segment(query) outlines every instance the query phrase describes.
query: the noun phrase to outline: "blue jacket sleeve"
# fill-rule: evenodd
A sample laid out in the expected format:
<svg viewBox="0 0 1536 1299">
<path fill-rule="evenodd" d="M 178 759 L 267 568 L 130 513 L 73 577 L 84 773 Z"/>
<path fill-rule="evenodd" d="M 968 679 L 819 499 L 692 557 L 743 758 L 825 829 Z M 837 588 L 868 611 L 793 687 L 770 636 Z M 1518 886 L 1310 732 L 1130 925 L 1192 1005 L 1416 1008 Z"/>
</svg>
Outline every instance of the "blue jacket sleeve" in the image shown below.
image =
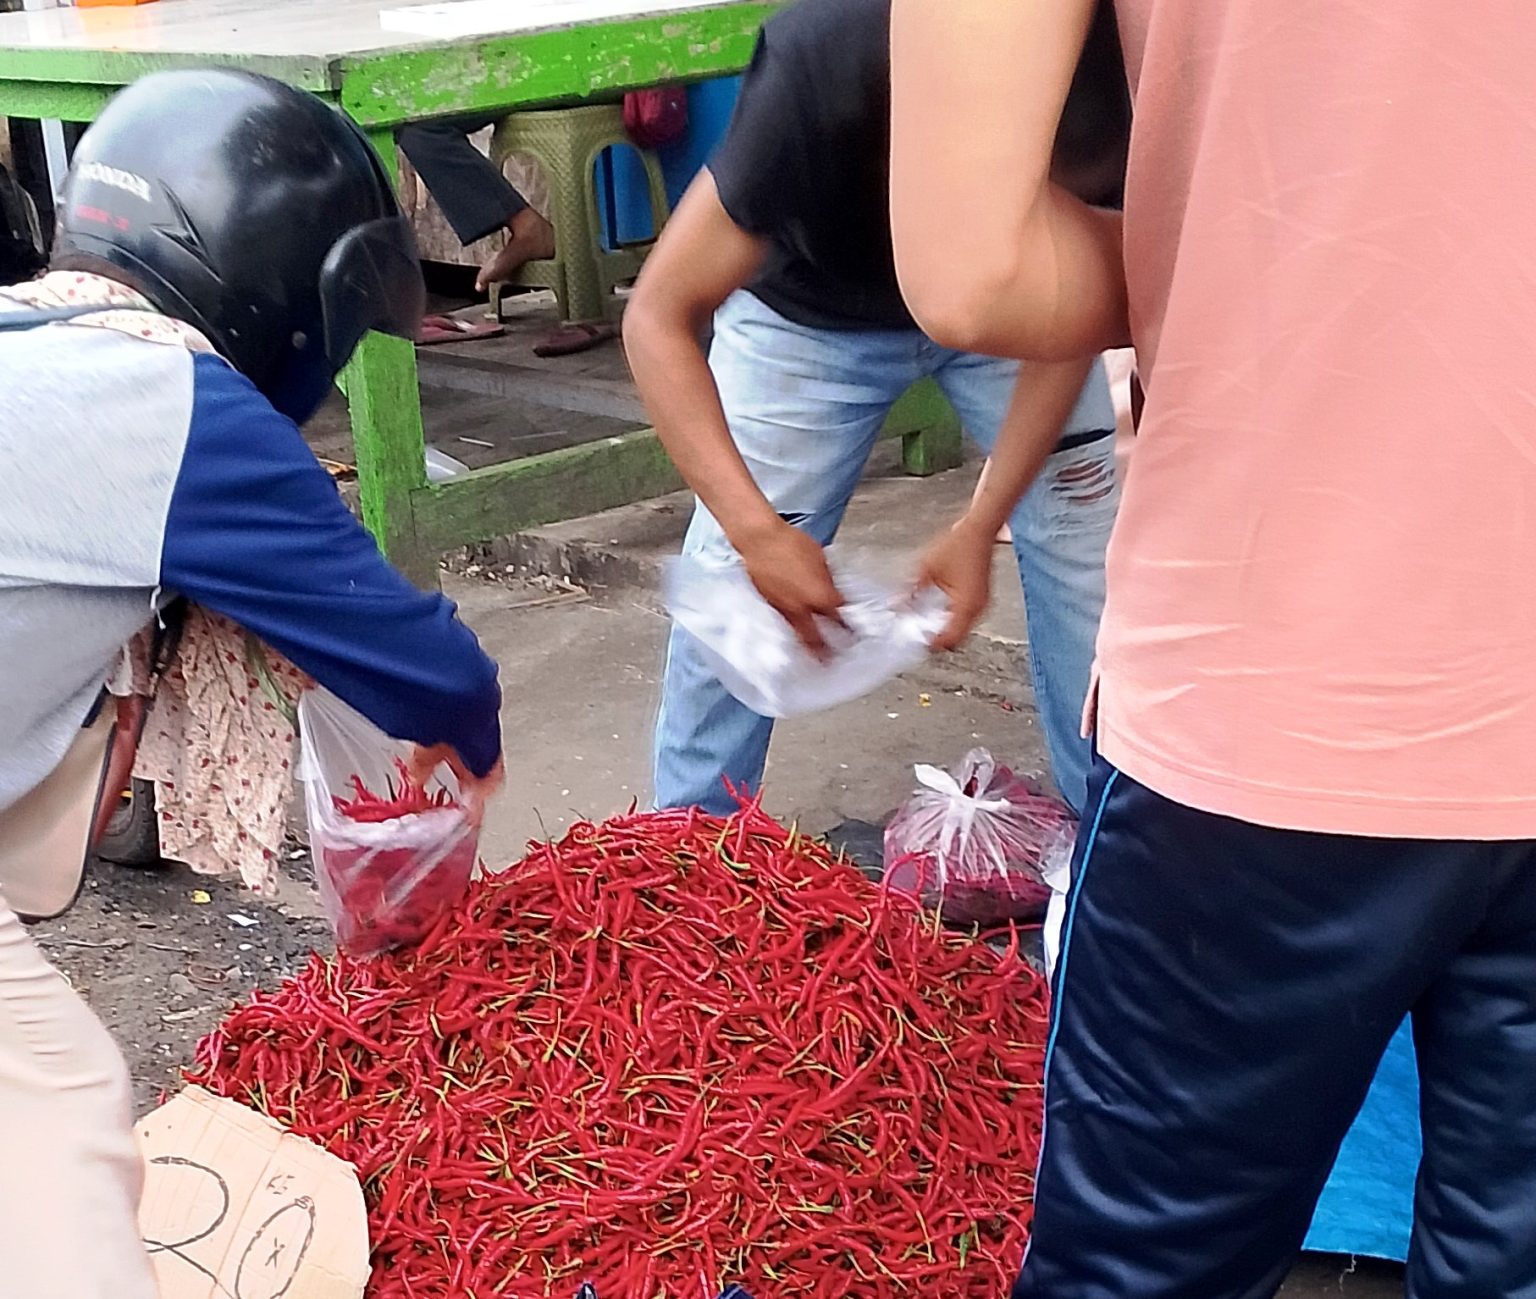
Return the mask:
<svg viewBox="0 0 1536 1299">
<path fill-rule="evenodd" d="M 449 743 L 477 776 L 489 773 L 500 757 L 498 670 L 445 597 L 418 591 L 384 560 L 367 531 L 355 520 L 294 424 L 276 412 L 254 386 L 215 357 L 195 358 L 194 398 L 188 440 L 164 526 L 161 584 L 242 624 L 393 737 L 426 745 Z"/>
</svg>

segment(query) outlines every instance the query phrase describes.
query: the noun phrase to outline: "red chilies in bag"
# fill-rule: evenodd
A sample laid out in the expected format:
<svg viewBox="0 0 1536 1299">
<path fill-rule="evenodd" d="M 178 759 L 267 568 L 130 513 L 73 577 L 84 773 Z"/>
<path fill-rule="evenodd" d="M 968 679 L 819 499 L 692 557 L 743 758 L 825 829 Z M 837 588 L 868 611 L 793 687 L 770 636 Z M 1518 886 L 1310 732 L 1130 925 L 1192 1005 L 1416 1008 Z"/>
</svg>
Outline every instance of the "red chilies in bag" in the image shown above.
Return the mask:
<svg viewBox="0 0 1536 1299">
<path fill-rule="evenodd" d="M 418 941 L 464 894 L 476 866 L 478 834 L 450 788 L 437 783 L 431 790 L 414 780 L 402 757 L 407 747 L 387 737 L 341 701 L 321 691 L 309 691 L 299 703 L 300 731 L 311 847 L 322 900 L 336 930 L 338 944 L 351 955 L 370 956 Z"/>
<path fill-rule="evenodd" d="M 920 897 L 924 905 L 939 910 L 946 921 L 983 926 L 1040 919 L 1052 893 L 1044 878 L 1047 869 L 1070 844 L 1076 826 L 1072 813 L 1058 798 L 996 761 L 986 749 L 976 749 L 949 773 L 927 765 L 915 768 L 919 787 L 897 812 L 884 833 L 886 878 L 891 887 Z"/>
</svg>

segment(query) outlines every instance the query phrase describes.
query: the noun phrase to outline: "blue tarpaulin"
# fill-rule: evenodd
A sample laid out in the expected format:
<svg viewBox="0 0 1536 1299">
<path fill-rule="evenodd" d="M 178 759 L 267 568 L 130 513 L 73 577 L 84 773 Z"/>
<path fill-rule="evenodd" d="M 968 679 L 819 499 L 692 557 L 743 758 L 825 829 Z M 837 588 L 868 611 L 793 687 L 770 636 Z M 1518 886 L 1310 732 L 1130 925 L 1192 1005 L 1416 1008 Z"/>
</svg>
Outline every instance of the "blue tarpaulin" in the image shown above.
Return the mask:
<svg viewBox="0 0 1536 1299">
<path fill-rule="evenodd" d="M 674 204 L 725 133 L 739 87 L 739 78 L 733 77 L 700 83 L 688 88 L 689 130 L 682 139 L 658 151 L 670 202 Z M 652 233 L 648 191 L 640 161 L 630 149 L 614 150 L 607 161 L 602 185 L 610 201 L 598 205 L 605 243 L 612 247 L 617 240 L 632 241 L 647 238 Z"/>
<path fill-rule="evenodd" d="M 1413 1191 L 1421 1149 L 1418 1110 L 1418 1081 L 1410 1031 L 1406 1022 L 1390 1043 L 1364 1107 L 1345 1142 L 1315 1214 L 1306 1243 L 1307 1250 L 1406 1261 L 1411 1226 Z"/>
</svg>

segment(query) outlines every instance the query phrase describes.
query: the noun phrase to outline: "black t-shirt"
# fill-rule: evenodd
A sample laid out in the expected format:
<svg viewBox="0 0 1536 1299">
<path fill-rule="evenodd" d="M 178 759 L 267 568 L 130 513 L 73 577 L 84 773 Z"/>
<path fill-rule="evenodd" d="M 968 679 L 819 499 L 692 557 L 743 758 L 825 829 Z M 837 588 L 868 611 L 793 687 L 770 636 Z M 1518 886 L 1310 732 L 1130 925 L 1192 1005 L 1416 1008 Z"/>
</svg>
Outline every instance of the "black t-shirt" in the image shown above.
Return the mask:
<svg viewBox="0 0 1536 1299">
<path fill-rule="evenodd" d="M 772 309 L 801 325 L 829 329 L 916 328 L 897 287 L 889 219 L 890 0 L 800 0 L 765 22 L 725 137 L 709 164 L 724 207 L 737 226 L 772 243 L 766 263 L 749 289 Z M 1104 1 L 1069 100 L 1058 139 L 1063 148 L 1119 148 L 1129 126 L 1128 100 L 1111 5 Z"/>
</svg>

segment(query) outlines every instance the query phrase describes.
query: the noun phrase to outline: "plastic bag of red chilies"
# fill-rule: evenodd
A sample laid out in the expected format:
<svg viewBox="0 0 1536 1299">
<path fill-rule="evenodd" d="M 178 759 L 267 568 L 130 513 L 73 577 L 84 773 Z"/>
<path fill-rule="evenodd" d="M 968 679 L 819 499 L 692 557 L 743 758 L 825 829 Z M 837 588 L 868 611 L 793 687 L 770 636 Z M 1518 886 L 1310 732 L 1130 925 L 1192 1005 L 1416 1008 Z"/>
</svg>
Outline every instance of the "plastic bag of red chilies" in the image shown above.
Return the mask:
<svg viewBox="0 0 1536 1299">
<path fill-rule="evenodd" d="M 307 817 L 319 891 L 342 948 L 356 956 L 368 957 L 418 941 L 441 916 L 462 898 L 475 868 L 478 834 L 449 788 L 435 782 L 430 790 L 415 781 L 405 763 L 406 746 L 394 741 L 333 695 L 313 689 L 302 697 L 298 708 L 302 758 L 299 775 L 305 787 Z"/>
<path fill-rule="evenodd" d="M 1069 853 L 1076 822 L 1069 808 L 1038 785 L 996 762 L 985 748 L 971 751 L 951 772 L 920 764 L 914 771 L 920 786 L 896 813 L 886 829 L 884 841 L 887 882 L 894 888 L 917 896 L 949 922 L 984 926 L 1041 918 L 1051 895 L 1043 875 L 1055 855 Z"/>
<path fill-rule="evenodd" d="M 725 822 L 692 811 L 642 814 L 586 825 L 484 879 L 414 948 L 370 961 L 315 957 L 298 975 L 231 1014 L 200 1047 L 191 1080 L 258 1109 L 357 1167 L 368 1211 L 373 1261 L 367 1299 L 559 1299 L 589 1281 L 601 1299 L 705 1299 L 738 1284 L 760 1299 L 999 1299 L 1024 1254 L 1039 1145 L 1046 988 L 1017 952 L 932 929 L 913 900 L 882 888 L 751 807 Z"/>
</svg>

